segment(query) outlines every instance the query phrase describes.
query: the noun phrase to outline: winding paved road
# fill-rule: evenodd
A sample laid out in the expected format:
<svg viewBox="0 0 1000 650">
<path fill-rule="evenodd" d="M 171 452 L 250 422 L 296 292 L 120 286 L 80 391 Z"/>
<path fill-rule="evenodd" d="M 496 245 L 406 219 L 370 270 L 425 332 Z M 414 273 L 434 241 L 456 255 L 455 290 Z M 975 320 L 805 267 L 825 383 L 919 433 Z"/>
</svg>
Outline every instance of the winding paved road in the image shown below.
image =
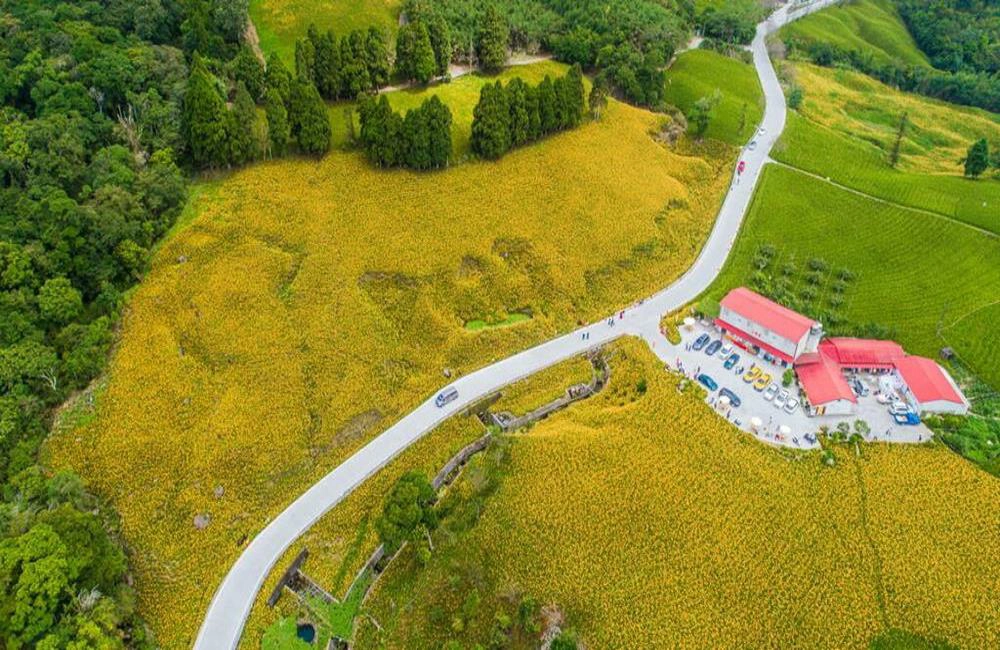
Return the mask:
<svg viewBox="0 0 1000 650">
<path fill-rule="evenodd" d="M 472 403 L 502 387 L 594 347 L 603 345 L 624 335 L 638 335 L 648 342 L 655 352 L 666 347 L 666 340 L 659 331 L 660 316 L 693 300 L 712 283 L 727 258 L 771 148 L 785 126 L 786 102 L 766 50 L 765 38 L 784 23 L 831 4 L 837 0 L 817 0 L 809 6 L 791 11 L 789 4 L 777 10 L 759 26 L 751 47 L 754 64 L 764 92 L 765 110 L 761 126 L 765 129 L 754 151 L 744 150 L 746 170 L 727 194 L 711 234 L 693 266 L 682 277 L 666 289 L 627 309 L 620 320 L 616 311 L 612 327 L 605 321 L 589 325 L 493 364 L 454 381 L 460 397 L 445 408 L 436 408 L 432 396 L 309 488 L 272 521 L 247 546 L 217 589 L 195 642 L 195 650 L 235 650 L 240 640 L 242 631 L 257 594 L 268 573 L 291 543 L 355 488 L 419 438 Z"/>
</svg>

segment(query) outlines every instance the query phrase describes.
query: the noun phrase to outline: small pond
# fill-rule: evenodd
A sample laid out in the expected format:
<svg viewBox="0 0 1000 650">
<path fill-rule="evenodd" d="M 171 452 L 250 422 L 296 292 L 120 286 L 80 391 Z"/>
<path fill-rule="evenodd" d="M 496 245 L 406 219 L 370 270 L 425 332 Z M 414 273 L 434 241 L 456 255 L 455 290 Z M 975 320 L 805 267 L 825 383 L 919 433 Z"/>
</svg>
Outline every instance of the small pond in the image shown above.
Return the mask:
<svg viewBox="0 0 1000 650">
<path fill-rule="evenodd" d="M 304 623 L 297 624 L 297 637 L 308 643 L 313 643 L 316 636 L 316 632 L 315 628 L 312 624 Z"/>
</svg>

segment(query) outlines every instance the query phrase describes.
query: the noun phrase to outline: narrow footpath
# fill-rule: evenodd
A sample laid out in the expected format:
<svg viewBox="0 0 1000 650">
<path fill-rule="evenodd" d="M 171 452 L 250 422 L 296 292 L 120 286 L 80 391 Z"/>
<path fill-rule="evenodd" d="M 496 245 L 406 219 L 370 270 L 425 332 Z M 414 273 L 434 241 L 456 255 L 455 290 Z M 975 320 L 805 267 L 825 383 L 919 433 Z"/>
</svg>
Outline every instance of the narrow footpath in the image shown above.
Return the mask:
<svg viewBox="0 0 1000 650">
<path fill-rule="evenodd" d="M 627 335 L 641 336 L 657 354 L 664 354 L 669 344 L 658 328 L 661 316 L 692 301 L 713 282 L 727 259 L 771 149 L 782 132 L 786 121 L 786 102 L 776 74 L 767 54 L 766 37 L 788 22 L 833 4 L 838 0 L 816 0 L 810 4 L 795 2 L 782 6 L 759 24 L 751 47 L 753 62 L 765 95 L 765 109 L 756 148 L 742 152 L 747 169 L 738 179 L 734 169 L 733 184 L 724 201 L 712 231 L 693 266 L 677 281 L 660 292 L 625 309 L 616 309 L 607 319 L 573 331 L 457 379 L 453 384 L 460 397 L 443 408 L 436 407 L 432 396 L 313 485 L 266 526 L 243 551 L 217 589 L 201 627 L 194 646 L 196 650 L 235 650 L 260 587 L 270 571 L 291 543 L 360 484 L 421 437 L 484 396 L 564 360 Z"/>
</svg>

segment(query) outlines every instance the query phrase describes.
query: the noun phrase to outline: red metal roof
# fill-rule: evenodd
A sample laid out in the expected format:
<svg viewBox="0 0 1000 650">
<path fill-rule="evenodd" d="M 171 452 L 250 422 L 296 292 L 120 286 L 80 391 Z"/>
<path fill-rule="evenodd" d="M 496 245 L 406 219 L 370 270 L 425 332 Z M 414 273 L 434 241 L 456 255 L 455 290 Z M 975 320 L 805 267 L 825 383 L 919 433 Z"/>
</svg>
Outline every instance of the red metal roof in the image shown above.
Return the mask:
<svg viewBox="0 0 1000 650">
<path fill-rule="evenodd" d="M 801 356 L 795 366 L 795 370 L 801 384 L 811 404 L 815 406 L 841 399 L 856 403 L 857 399 L 845 379 L 837 362 L 822 354 L 808 353 Z"/>
<path fill-rule="evenodd" d="M 941 400 L 964 404 L 963 400 L 941 367 L 934 361 L 925 357 L 913 356 L 907 356 L 895 362 L 896 369 L 901 377 L 918 401 L 922 403 Z"/>
<path fill-rule="evenodd" d="M 820 353 L 831 358 L 844 367 L 855 368 L 892 368 L 896 360 L 906 356 L 904 349 L 898 344 L 892 341 L 837 337 L 824 339 L 819 345 Z"/>
<path fill-rule="evenodd" d="M 719 327 L 724 329 L 738 337 L 750 342 L 774 356 L 789 363 L 793 362 L 793 358 L 786 353 L 760 340 L 752 335 L 729 323 L 718 317 L 715 322 Z"/>
<path fill-rule="evenodd" d="M 787 339 L 796 342 L 802 338 L 816 322 L 773 301 L 744 287 L 740 287 L 730 291 L 721 301 L 721 305 L 738 313 L 742 316 Z"/>
</svg>

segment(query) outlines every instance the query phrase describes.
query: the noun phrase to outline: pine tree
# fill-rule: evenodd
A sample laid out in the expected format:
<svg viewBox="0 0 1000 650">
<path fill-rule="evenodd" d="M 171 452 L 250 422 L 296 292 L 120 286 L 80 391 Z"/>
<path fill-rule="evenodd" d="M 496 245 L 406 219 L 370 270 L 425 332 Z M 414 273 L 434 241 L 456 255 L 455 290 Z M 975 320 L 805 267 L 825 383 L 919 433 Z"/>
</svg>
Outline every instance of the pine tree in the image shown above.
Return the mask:
<svg viewBox="0 0 1000 650">
<path fill-rule="evenodd" d="M 227 110 L 215 78 L 206 68 L 200 56 L 195 52 L 187 84 L 182 113 L 182 129 L 195 166 L 200 167 L 217 167 L 227 164 L 229 160 L 226 128 Z"/>
<path fill-rule="evenodd" d="M 314 71 L 315 59 L 315 49 L 312 41 L 307 37 L 298 39 L 295 44 L 295 66 L 296 78 L 315 83 Z"/>
<path fill-rule="evenodd" d="M 232 73 L 235 80 L 244 83 L 250 95 L 255 102 L 262 100 L 265 93 L 265 73 L 264 66 L 254 53 L 250 47 L 244 44 L 240 48 L 232 63 Z"/>
<path fill-rule="evenodd" d="M 282 156 L 286 152 L 290 136 L 290 128 L 287 111 L 284 102 L 276 89 L 272 88 L 267 91 L 266 100 L 266 113 L 271 156 Z"/>
<path fill-rule="evenodd" d="M 448 25 L 444 18 L 439 15 L 435 15 L 430 21 L 428 25 L 428 30 L 432 48 L 434 52 L 435 62 L 435 74 L 442 77 L 448 73 L 453 53 L 453 47 L 450 30 Z"/>
<path fill-rule="evenodd" d="M 990 163 L 989 148 L 986 139 L 980 139 L 971 145 L 964 160 L 964 175 L 969 178 L 977 178 L 989 167 Z"/>
<path fill-rule="evenodd" d="M 290 95 L 291 74 L 277 55 L 273 53 L 268 57 L 265 78 L 266 86 L 268 90 L 275 90 L 287 107 Z"/>
<path fill-rule="evenodd" d="M 341 60 L 341 67 L 340 84 L 341 96 L 349 98 L 355 98 L 361 93 L 370 90 L 372 86 L 365 58 L 364 38 L 360 32 L 354 31 L 347 37 L 340 40 Z"/>
<path fill-rule="evenodd" d="M 559 117 L 557 111 L 555 89 L 552 80 L 547 74 L 538 85 L 538 99 L 540 123 L 540 135 L 546 135 L 557 130 Z"/>
<path fill-rule="evenodd" d="M 360 138 L 370 161 L 379 167 L 390 167 L 396 165 L 400 158 L 400 145 L 401 119 L 392 109 L 386 97 L 382 95 L 377 100 L 370 96 L 363 97 L 359 106 L 360 127 Z"/>
<path fill-rule="evenodd" d="M 506 86 L 506 92 L 508 103 L 511 145 L 513 147 L 519 146 L 529 141 L 529 116 L 526 99 L 526 90 L 527 86 L 522 79 L 516 77 Z"/>
<path fill-rule="evenodd" d="M 584 110 L 584 98 L 585 88 L 583 82 L 582 70 L 578 64 L 571 67 L 565 78 L 563 90 L 566 96 L 564 100 L 567 113 L 567 122 L 566 127 L 574 127 L 580 124 L 583 118 Z"/>
<path fill-rule="evenodd" d="M 407 80 L 415 80 L 422 84 L 426 84 L 433 76 L 436 68 L 435 55 L 426 25 L 419 21 L 408 24 L 401 28 L 397 41 L 397 72 Z"/>
<path fill-rule="evenodd" d="M 307 81 L 300 79 L 293 82 L 292 93 L 292 102 L 293 110 L 290 111 L 292 131 L 297 137 L 299 147 L 303 152 L 315 155 L 321 155 L 327 152 L 330 146 L 331 128 L 326 107 L 315 86 Z"/>
<path fill-rule="evenodd" d="M 404 164 L 412 169 L 421 170 L 427 169 L 431 166 L 429 133 L 424 106 L 408 111 L 403 121 Z"/>
<path fill-rule="evenodd" d="M 375 89 L 388 84 L 390 73 L 390 67 L 387 43 L 383 32 L 375 27 L 369 27 L 365 44 L 366 64 L 371 84 Z"/>
<path fill-rule="evenodd" d="M 257 159 L 259 155 L 259 145 L 257 139 L 256 125 L 257 121 L 255 104 L 243 82 L 238 82 L 232 110 L 228 116 L 230 160 L 233 164 L 242 165 Z"/>
<path fill-rule="evenodd" d="M 475 107 L 472 126 L 472 149 L 481 157 L 489 159 L 498 159 L 509 150 L 511 142 L 510 133 L 510 119 L 506 96 L 506 92 L 498 81 L 496 84 L 488 84 L 482 87 L 479 101 Z"/>
<path fill-rule="evenodd" d="M 480 66 L 486 71 L 493 72 L 500 70 L 506 62 L 507 56 L 507 49 L 510 37 L 509 28 L 506 21 L 496 6 L 490 2 L 484 13 L 478 34 L 477 51 Z"/>
<path fill-rule="evenodd" d="M 340 51 L 338 42 L 331 30 L 325 34 L 318 37 L 314 45 L 315 55 L 315 65 L 314 70 L 315 84 L 322 97 L 329 99 L 336 99 L 339 94 Z"/>
<path fill-rule="evenodd" d="M 428 143 L 430 166 L 440 168 L 447 166 L 452 152 L 452 142 L 451 133 L 452 117 L 450 109 L 436 96 L 432 96 L 423 105 L 428 132 Z"/>
<path fill-rule="evenodd" d="M 539 95 L 538 88 L 527 85 L 525 87 L 525 108 L 528 117 L 527 138 L 528 142 L 534 141 L 541 137 L 541 121 L 539 103 Z"/>
</svg>

